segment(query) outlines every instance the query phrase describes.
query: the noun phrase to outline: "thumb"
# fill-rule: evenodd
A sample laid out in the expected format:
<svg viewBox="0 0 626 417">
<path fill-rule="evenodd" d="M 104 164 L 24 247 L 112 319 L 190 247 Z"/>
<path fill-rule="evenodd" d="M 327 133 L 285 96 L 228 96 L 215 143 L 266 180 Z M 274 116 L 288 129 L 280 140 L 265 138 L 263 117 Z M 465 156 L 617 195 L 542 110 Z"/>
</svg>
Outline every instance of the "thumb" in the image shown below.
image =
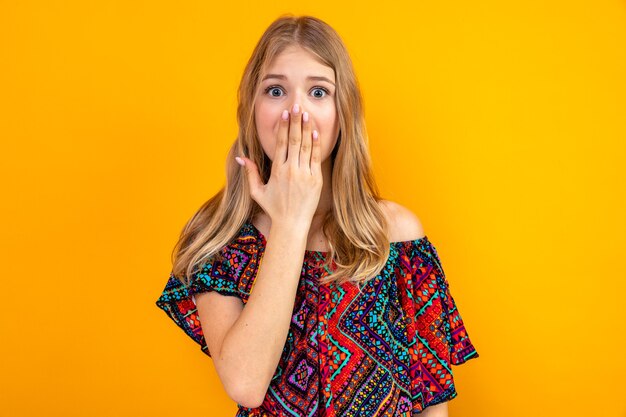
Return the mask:
<svg viewBox="0 0 626 417">
<path fill-rule="evenodd" d="M 250 188 L 250 192 L 252 196 L 256 195 L 257 193 L 264 185 L 260 177 L 257 165 L 251 160 L 245 157 L 235 157 L 236 161 L 242 166 L 246 169 L 246 173 L 248 180 Z"/>
</svg>

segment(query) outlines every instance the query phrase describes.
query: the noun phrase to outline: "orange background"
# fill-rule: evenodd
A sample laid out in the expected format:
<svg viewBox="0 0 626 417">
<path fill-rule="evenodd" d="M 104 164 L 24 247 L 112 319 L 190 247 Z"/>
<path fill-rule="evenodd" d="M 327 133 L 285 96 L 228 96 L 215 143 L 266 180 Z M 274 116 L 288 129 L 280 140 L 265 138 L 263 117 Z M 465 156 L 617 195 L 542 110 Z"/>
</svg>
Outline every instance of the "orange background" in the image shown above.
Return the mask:
<svg viewBox="0 0 626 417">
<path fill-rule="evenodd" d="M 34 1 L 0 2 L 0 151 L 3 287 L 0 293 L 0 416 L 234 416 L 236 405 L 226 396 L 210 360 L 155 305 L 170 272 L 170 252 L 185 221 L 224 183 L 224 159 L 236 132 L 236 89 L 245 63 L 263 30 L 281 13 L 312 14 L 326 20 L 341 34 L 350 50 L 363 91 L 375 170 L 383 195 L 412 209 L 421 219 L 442 260 L 452 291 L 480 357 L 454 369 L 459 396 L 450 402 L 450 416 L 626 416 L 625 264 L 626 12 L 622 1 L 406 2 L 364 7 L 362 2 L 222 2 L 219 8 L 210 2 Z"/>
</svg>

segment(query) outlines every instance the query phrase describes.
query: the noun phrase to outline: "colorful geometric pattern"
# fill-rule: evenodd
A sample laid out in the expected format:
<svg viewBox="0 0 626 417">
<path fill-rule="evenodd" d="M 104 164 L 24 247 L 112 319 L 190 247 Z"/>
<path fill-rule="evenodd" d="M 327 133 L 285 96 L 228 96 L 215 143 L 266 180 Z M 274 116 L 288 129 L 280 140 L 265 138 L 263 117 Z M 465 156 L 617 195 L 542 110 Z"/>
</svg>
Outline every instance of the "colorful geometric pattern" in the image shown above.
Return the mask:
<svg viewBox="0 0 626 417">
<path fill-rule="evenodd" d="M 416 240 L 390 243 L 390 256 L 381 273 L 360 289 L 351 283 L 322 285 L 317 281 L 328 273 L 322 266 L 326 252 L 306 251 L 289 332 L 280 361 L 261 406 L 253 409 L 240 406 L 236 417 L 271 416 L 339 416 L 354 417 L 411 416 L 419 413 L 425 408 L 457 397 L 451 365 L 458 365 L 479 356 L 469 337 L 450 291 L 436 249 L 425 236 Z M 199 320 L 193 295 L 205 291 L 215 291 L 224 295 L 239 297 L 245 305 L 252 291 L 258 266 L 263 256 L 266 240 L 251 222 L 246 222 L 235 241 L 221 250 L 223 258 L 207 265 L 192 278 L 191 286 L 186 287 L 171 273 L 165 288 L 156 304 L 210 356 Z"/>
</svg>

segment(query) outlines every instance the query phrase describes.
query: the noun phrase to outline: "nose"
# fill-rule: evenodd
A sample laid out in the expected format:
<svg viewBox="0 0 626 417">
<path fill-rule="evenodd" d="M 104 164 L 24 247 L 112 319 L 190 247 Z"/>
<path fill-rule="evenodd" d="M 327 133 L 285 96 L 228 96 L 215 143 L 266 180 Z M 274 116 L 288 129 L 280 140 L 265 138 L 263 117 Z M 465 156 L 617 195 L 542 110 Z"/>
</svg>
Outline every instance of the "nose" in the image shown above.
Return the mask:
<svg viewBox="0 0 626 417">
<path fill-rule="evenodd" d="M 291 98 L 288 102 L 289 107 L 288 109 L 291 113 L 295 104 L 298 104 L 299 108 L 299 113 L 301 114 L 307 109 L 304 109 L 304 108 L 306 93 L 299 91 L 301 90 L 296 90 L 291 96 Z"/>
</svg>

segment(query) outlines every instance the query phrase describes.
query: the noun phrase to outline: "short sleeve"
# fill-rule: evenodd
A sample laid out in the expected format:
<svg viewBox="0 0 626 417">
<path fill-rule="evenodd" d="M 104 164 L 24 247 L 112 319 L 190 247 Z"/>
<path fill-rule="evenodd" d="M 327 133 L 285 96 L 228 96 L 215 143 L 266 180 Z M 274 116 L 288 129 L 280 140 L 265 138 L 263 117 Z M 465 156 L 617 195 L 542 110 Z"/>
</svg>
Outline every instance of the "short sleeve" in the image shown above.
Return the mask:
<svg viewBox="0 0 626 417">
<path fill-rule="evenodd" d="M 201 347 L 201 351 L 207 355 L 211 356 L 204 337 L 196 306 L 194 295 L 202 292 L 215 291 L 223 295 L 239 297 L 245 305 L 247 302 L 256 272 L 257 256 L 257 250 L 250 250 L 249 245 L 242 244 L 238 241 L 223 248 L 218 255 L 206 264 L 196 273 L 192 275 L 188 287 L 171 272 L 165 287 L 155 304 L 165 312 L 170 319 Z"/>
<path fill-rule="evenodd" d="M 411 389 L 414 413 L 419 413 L 426 407 L 447 401 L 457 396 L 451 365 L 460 365 L 470 359 L 480 357 L 471 341 L 453 297 L 436 249 L 426 236 L 406 243 L 401 254 L 404 276 L 398 281 L 404 296 L 402 301 L 403 309 L 407 314 L 407 335 L 410 345 L 410 374 L 412 382 Z"/>
</svg>

